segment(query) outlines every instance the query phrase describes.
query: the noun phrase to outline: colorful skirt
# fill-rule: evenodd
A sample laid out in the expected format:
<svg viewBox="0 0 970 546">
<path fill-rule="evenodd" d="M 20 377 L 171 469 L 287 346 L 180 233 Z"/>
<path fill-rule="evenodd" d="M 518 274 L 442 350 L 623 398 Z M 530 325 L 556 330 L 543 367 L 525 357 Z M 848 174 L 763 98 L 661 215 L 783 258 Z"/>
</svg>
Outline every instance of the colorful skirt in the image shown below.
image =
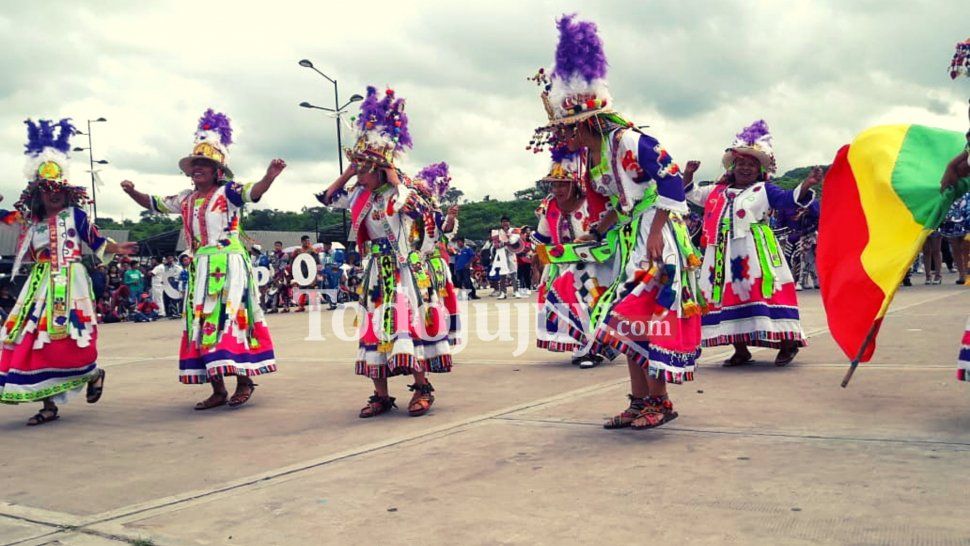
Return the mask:
<svg viewBox="0 0 970 546">
<path fill-rule="evenodd" d="M 51 399 L 58 402 L 67 401 L 67 395 L 78 392 L 97 375 L 97 348 L 96 317 L 90 279 L 82 264 L 73 262 L 52 277 L 49 261 L 35 264 L 11 312 L 0 331 L 3 347 L 0 356 L 0 403 L 22 403 Z"/>
<path fill-rule="evenodd" d="M 185 308 L 185 324 L 179 352 L 180 382 L 187 384 L 199 384 L 221 380 L 223 376 L 256 376 L 277 371 L 273 343 L 259 303 L 259 293 L 251 266 L 241 246 L 235 243 L 228 247 L 206 246 L 196 252 L 190 271 Z"/>
<path fill-rule="evenodd" d="M 656 209 L 650 207 L 631 223 L 616 227 L 619 237 L 614 258 L 619 275 L 600 299 L 592 315 L 596 324 L 591 352 L 606 354 L 612 349 L 621 353 L 645 369 L 650 377 L 674 383 L 693 380 L 696 362 L 700 354 L 700 314 L 704 304 L 698 299 L 695 272 L 699 259 L 690 241 L 686 226 L 680 217 L 672 213 L 663 230 L 663 267 L 652 264 L 647 254 L 647 240 Z"/>
<path fill-rule="evenodd" d="M 760 240 L 756 241 L 754 232 L 730 241 L 726 246 L 720 294 L 713 293 L 718 276 L 715 271 L 716 245 L 708 245 L 701 268 L 700 286 L 710 307 L 702 322 L 703 346 L 708 347 L 741 344 L 779 349 L 783 342 L 794 342 L 799 346 L 806 346 L 806 341 L 801 325 L 793 275 L 770 229 L 756 227 Z"/>
<path fill-rule="evenodd" d="M 573 264 L 548 264 L 544 269 L 538 292 L 537 347 L 553 352 L 574 352 L 578 354 L 585 354 L 592 340 L 592 328 L 590 313 L 597 301 L 612 281 L 612 273 L 609 265 L 582 262 Z"/>
<path fill-rule="evenodd" d="M 429 258 L 427 262 L 430 267 L 427 273 L 431 283 L 430 288 L 436 295 L 437 299 L 443 305 L 447 315 L 444 319 L 448 326 L 448 343 L 453 346 L 458 344 L 460 340 L 460 320 L 457 295 L 449 267 L 447 261 L 441 257 L 440 253 L 436 251 Z"/>
<path fill-rule="evenodd" d="M 452 363 L 450 338 L 452 334 L 452 317 L 457 317 L 457 300 L 453 312 L 448 311 L 445 300 L 433 289 L 426 267 L 415 252 L 408 260 L 401 260 L 387 239 L 371 240 L 371 251 L 364 268 L 360 291 L 359 324 L 359 349 L 355 366 L 357 374 L 374 379 L 425 372 L 446 373 L 451 371 Z"/>
</svg>

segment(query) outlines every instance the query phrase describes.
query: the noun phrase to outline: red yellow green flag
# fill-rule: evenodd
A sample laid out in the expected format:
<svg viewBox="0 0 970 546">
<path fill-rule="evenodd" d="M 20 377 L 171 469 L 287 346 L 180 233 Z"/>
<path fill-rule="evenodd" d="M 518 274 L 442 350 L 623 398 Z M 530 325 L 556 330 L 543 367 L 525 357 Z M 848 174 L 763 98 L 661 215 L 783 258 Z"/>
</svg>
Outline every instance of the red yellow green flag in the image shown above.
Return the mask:
<svg viewBox="0 0 970 546">
<path fill-rule="evenodd" d="M 928 235 L 937 228 L 957 195 L 967 189 L 940 195 L 940 180 L 948 162 L 966 146 L 965 136 L 960 133 L 917 125 L 889 125 L 874 127 L 863 132 L 850 144 L 840 149 L 824 180 L 817 252 L 817 266 L 823 302 L 832 336 L 848 358 L 864 362 L 870 360 L 875 348 L 875 337 L 894 294 Z"/>
</svg>

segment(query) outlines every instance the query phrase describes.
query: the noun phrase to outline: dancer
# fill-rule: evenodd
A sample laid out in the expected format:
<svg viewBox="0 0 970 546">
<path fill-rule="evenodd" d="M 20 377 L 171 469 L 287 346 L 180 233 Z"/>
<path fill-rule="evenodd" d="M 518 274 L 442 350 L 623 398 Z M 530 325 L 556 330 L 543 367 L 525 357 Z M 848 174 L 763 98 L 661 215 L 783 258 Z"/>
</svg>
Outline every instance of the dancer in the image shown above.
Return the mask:
<svg viewBox="0 0 970 546">
<path fill-rule="evenodd" d="M 435 293 L 447 311 L 448 337 L 449 343 L 453 346 L 459 342 L 460 319 L 458 311 L 457 295 L 448 263 L 448 242 L 457 235 L 459 223 L 457 219 L 459 206 L 450 206 L 446 214 L 442 212 L 440 202 L 449 188 L 451 180 L 447 163 L 441 162 L 424 167 L 413 179 L 413 187 L 417 189 L 423 201 L 423 209 L 422 222 L 423 234 L 418 245 L 419 254 L 413 256 L 426 266 L 426 271 L 430 284 L 426 289 Z"/>
<path fill-rule="evenodd" d="M 607 64 L 595 23 L 574 21 L 574 15 L 567 15 L 558 20 L 560 36 L 556 54 L 556 67 L 550 78 L 549 98 L 555 115 L 551 126 L 556 142 L 565 142 L 570 151 L 584 152 L 592 190 L 609 198 L 611 209 L 590 228 L 591 237 L 612 243 L 613 270 L 619 275 L 599 299 L 591 317 L 594 326 L 594 341 L 591 351 L 599 354 L 612 348 L 626 355 L 632 390 L 630 407 L 604 424 L 607 429 L 631 427 L 637 429 L 655 428 L 678 417 L 667 394 L 667 384 L 692 380 L 700 342 L 700 312 L 694 270 L 700 262 L 680 214 L 688 212 L 679 169 L 656 139 L 638 130 L 635 125 L 614 112 L 605 77 Z"/>
<path fill-rule="evenodd" d="M 258 202 L 286 166 L 282 159 L 273 159 L 260 182 L 243 185 L 233 181 L 233 174 L 229 167 L 228 147 L 232 144 L 232 131 L 228 117 L 209 108 L 200 119 L 192 153 L 179 161 L 179 167 L 192 181 L 193 187 L 167 198 L 139 192 L 131 181 L 123 181 L 121 187 L 139 205 L 156 213 L 181 214 L 186 239 L 192 259 L 184 310 L 185 322 L 180 348 L 180 381 L 185 384 L 211 383 L 212 395 L 194 406 L 196 410 L 205 410 L 225 405 L 236 408 L 250 400 L 256 386 L 251 377 L 277 371 L 273 344 L 258 301 L 258 289 L 247 251 L 240 241 L 240 215 L 245 204 Z M 237 381 L 234 394 L 229 398 L 224 381 L 225 376 L 235 376 Z"/>
<path fill-rule="evenodd" d="M 537 208 L 538 226 L 532 237 L 537 244 L 537 257 L 544 264 L 538 290 L 538 313 L 537 346 L 552 352 L 573 352 L 572 363 L 584 369 L 591 368 L 602 362 L 603 357 L 590 351 L 593 340 L 589 313 L 613 278 L 611 265 L 583 260 L 575 256 L 567 256 L 564 246 L 589 238 L 593 222 L 604 210 L 591 204 L 581 187 L 583 174 L 582 157 L 560 145 L 552 149 L 552 166 L 548 175 L 537 183 L 550 185 L 550 193 Z"/>
<path fill-rule="evenodd" d="M 431 285 L 415 247 L 419 238 L 412 239 L 426 213 L 419 196 L 396 166 L 406 150 L 412 147 L 403 101 L 389 88 L 381 98 L 375 87 L 368 87 L 356 125 L 358 137 L 353 149 L 347 152 L 352 164 L 317 198 L 323 205 L 349 209 L 351 214 L 351 240 L 356 240 L 361 254 L 367 254 L 360 292 L 363 314 L 355 373 L 373 379 L 374 393 L 359 413 L 359 417 L 368 418 L 383 414 L 396 406 L 394 397 L 390 397 L 387 378 L 398 375 L 413 375 L 414 383 L 408 387 L 414 394 L 407 409 L 411 416 L 425 415 L 436 399 L 426 373 L 448 373 L 452 366 L 449 339 L 449 328 L 444 319 L 448 315 L 437 292 L 426 290 Z M 348 189 L 347 184 L 355 177 L 358 183 Z"/>
<path fill-rule="evenodd" d="M 507 299 L 507 292 L 512 286 L 512 281 L 515 270 L 515 255 L 510 245 L 518 239 L 511 226 L 510 217 L 503 215 L 500 220 L 500 227 L 491 231 L 490 238 L 492 246 L 491 266 L 487 277 L 494 282 L 492 296 L 498 296 L 498 299 Z"/>
<path fill-rule="evenodd" d="M 786 210 L 810 206 L 814 199 L 813 187 L 821 183 L 823 175 L 821 168 L 814 168 L 804 182 L 792 190 L 785 190 L 769 182 L 768 177 L 775 172 L 775 161 L 767 124 L 761 119 L 743 130 L 723 156 L 722 163 L 726 171 L 720 182 L 705 186 L 693 185 L 693 176 L 701 163 L 692 160 L 686 167 L 684 179 L 688 199 L 705 208 L 703 244 L 705 250 L 699 283 L 710 308 L 703 320 L 703 346 L 735 345 L 735 352 L 723 365 L 736 366 L 752 361 L 749 345 L 780 349 L 774 362 L 778 366 L 788 365 L 806 342 L 800 323 L 794 278 L 768 222 L 768 217 L 773 208 Z"/>
<path fill-rule="evenodd" d="M 941 192 L 954 191 L 964 193 L 967 189 L 967 184 L 960 184 L 961 180 L 970 177 L 970 131 L 967 132 L 967 147 L 952 159 L 948 165 L 941 179 Z M 950 75 L 952 79 L 956 79 L 962 75 L 970 78 L 970 37 L 965 41 L 957 44 L 955 53 L 951 62 Z M 963 336 L 959 354 L 957 376 L 958 380 L 970 382 L 970 320 L 969 318 Z M 970 109 L 967 116 L 970 117 Z"/>
<path fill-rule="evenodd" d="M 28 257 L 35 263 L 15 304 L 0 330 L 3 346 L 0 356 L 0 403 L 42 402 L 43 408 L 26 422 L 29 427 L 39 425 L 59 419 L 58 403 L 65 403 L 70 395 L 85 389 L 87 403 L 97 403 L 102 396 L 106 373 L 97 366 L 97 317 L 90 277 L 82 263 L 82 243 L 88 246 L 100 261 L 110 261 L 110 254 L 128 254 L 137 249 L 137 243 L 117 243 L 102 236 L 81 207 L 89 202 L 84 187 L 70 185 L 68 171 L 69 140 L 76 131 L 67 118 L 55 123 L 49 120 L 27 121 L 28 131 L 26 175 L 29 181 L 15 206 L 24 222 L 12 272 L 16 275 L 23 260 Z"/>
</svg>

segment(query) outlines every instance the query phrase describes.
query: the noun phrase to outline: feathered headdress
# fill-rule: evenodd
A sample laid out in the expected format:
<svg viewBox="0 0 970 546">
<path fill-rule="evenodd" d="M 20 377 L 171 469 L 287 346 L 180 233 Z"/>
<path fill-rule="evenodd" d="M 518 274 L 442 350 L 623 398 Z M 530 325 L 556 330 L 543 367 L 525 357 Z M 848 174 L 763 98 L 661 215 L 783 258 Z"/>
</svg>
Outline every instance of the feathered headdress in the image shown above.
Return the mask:
<svg viewBox="0 0 970 546">
<path fill-rule="evenodd" d="M 433 196 L 440 199 L 444 196 L 450 186 L 451 178 L 449 171 L 449 166 L 444 162 L 429 165 L 421 169 L 413 179 L 422 181 L 426 184 L 428 189 Z"/>
<path fill-rule="evenodd" d="M 229 146 L 233 143 L 232 136 L 232 129 L 230 120 L 225 114 L 216 112 L 209 107 L 199 120 L 198 126 L 195 136 L 195 143 L 191 154 L 179 160 L 179 167 L 187 176 L 191 176 L 191 163 L 197 159 L 206 159 L 215 163 L 224 171 L 224 178 L 231 179 L 233 175 L 229 167 Z"/>
<path fill-rule="evenodd" d="M 580 186 L 582 175 L 582 171 L 581 154 L 577 152 L 570 152 L 568 148 L 562 144 L 551 147 L 550 152 L 552 163 L 548 174 L 537 182 L 540 184 L 561 181 L 573 182 Z"/>
<path fill-rule="evenodd" d="M 26 217 L 30 217 L 30 209 L 37 191 L 52 192 L 67 192 L 67 206 L 85 205 L 89 202 L 85 188 L 81 186 L 73 186 L 68 183 L 70 139 L 77 132 L 68 117 L 55 123 L 51 120 L 42 119 L 35 122 L 29 119 L 25 121 L 28 139 L 25 148 L 26 161 L 24 173 L 29 183 L 21 194 L 19 200 L 13 205 Z"/>
<path fill-rule="evenodd" d="M 966 40 L 956 44 L 956 49 L 951 62 L 949 70 L 951 79 L 955 79 L 962 75 L 970 77 L 970 37 Z"/>
<path fill-rule="evenodd" d="M 575 20 L 576 14 L 562 16 L 556 23 L 560 34 L 555 57 L 555 68 L 550 78 L 548 98 L 553 110 L 553 122 L 559 124 L 571 124 L 599 113 L 610 112 L 612 101 L 606 78 L 608 62 L 595 23 Z"/>
<path fill-rule="evenodd" d="M 361 102 L 360 112 L 354 122 L 358 133 L 355 145 L 346 152 L 351 161 L 370 161 L 384 167 L 393 166 L 395 161 L 401 159 L 406 149 L 413 147 L 408 128 L 408 118 L 404 112 L 405 102 L 404 98 L 397 98 L 393 89 L 386 89 L 383 97 L 380 97 L 376 88 L 368 85 L 365 99 Z"/>
<path fill-rule="evenodd" d="M 754 157 L 759 161 L 765 172 L 770 174 L 775 172 L 776 168 L 772 145 L 772 138 L 765 120 L 757 120 L 737 134 L 733 144 L 726 150 L 721 163 L 729 171 L 733 166 L 736 155 L 746 155 Z"/>
</svg>

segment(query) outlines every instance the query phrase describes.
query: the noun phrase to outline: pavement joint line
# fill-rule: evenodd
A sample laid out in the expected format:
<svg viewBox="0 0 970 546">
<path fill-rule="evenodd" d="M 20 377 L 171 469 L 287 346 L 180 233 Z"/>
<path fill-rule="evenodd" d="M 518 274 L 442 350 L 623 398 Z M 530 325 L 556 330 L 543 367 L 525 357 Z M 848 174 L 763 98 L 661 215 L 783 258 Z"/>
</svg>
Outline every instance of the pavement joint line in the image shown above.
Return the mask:
<svg viewBox="0 0 970 546">
<path fill-rule="evenodd" d="M 752 430 L 703 428 L 670 425 L 662 427 L 662 430 L 683 433 L 697 434 L 779 438 L 799 440 L 843 442 L 874 443 L 881 443 L 905 445 L 926 445 L 965 448 L 970 448 L 970 442 L 960 442 L 940 440 L 931 440 L 846 436 L 806 434 L 802 434 L 779 432 L 760 432 Z M 602 424 L 584 421 L 545 419 L 540 419 L 510 416 L 495 417 L 496 420 L 527 424 L 546 424 L 601 428 Z"/>
<path fill-rule="evenodd" d="M 224 483 L 220 485 L 134 504 L 82 518 L 78 525 L 69 528 L 82 533 L 84 528 L 105 523 L 121 523 L 139 520 L 178 509 L 181 505 L 253 486 L 270 485 L 277 480 L 336 462 L 418 440 L 426 439 L 448 432 L 493 420 L 515 421 L 507 416 L 532 409 L 556 405 L 579 399 L 616 386 L 625 384 L 629 381 L 625 378 L 620 380 L 612 380 L 488 412 L 414 433 L 346 450 L 333 454 Z M 896 307 L 885 314 L 891 315 L 910 308 L 940 300 L 954 297 L 951 292 Z M 733 348 L 698 359 L 698 364 L 714 362 L 732 353 Z M 743 434 L 738 432 L 693 430 L 670 427 L 671 431 L 707 433 L 712 434 Z M 810 338 L 829 332 L 829 328 L 823 327 L 806 332 L 805 337 Z M 750 352 L 755 353 L 773 349 L 753 347 Z M 139 360 L 155 360 L 163 357 L 139 358 Z M 42 525 L 58 526 L 55 524 L 37 522 Z M 951 444 L 961 446 L 970 444 Z"/>
</svg>

